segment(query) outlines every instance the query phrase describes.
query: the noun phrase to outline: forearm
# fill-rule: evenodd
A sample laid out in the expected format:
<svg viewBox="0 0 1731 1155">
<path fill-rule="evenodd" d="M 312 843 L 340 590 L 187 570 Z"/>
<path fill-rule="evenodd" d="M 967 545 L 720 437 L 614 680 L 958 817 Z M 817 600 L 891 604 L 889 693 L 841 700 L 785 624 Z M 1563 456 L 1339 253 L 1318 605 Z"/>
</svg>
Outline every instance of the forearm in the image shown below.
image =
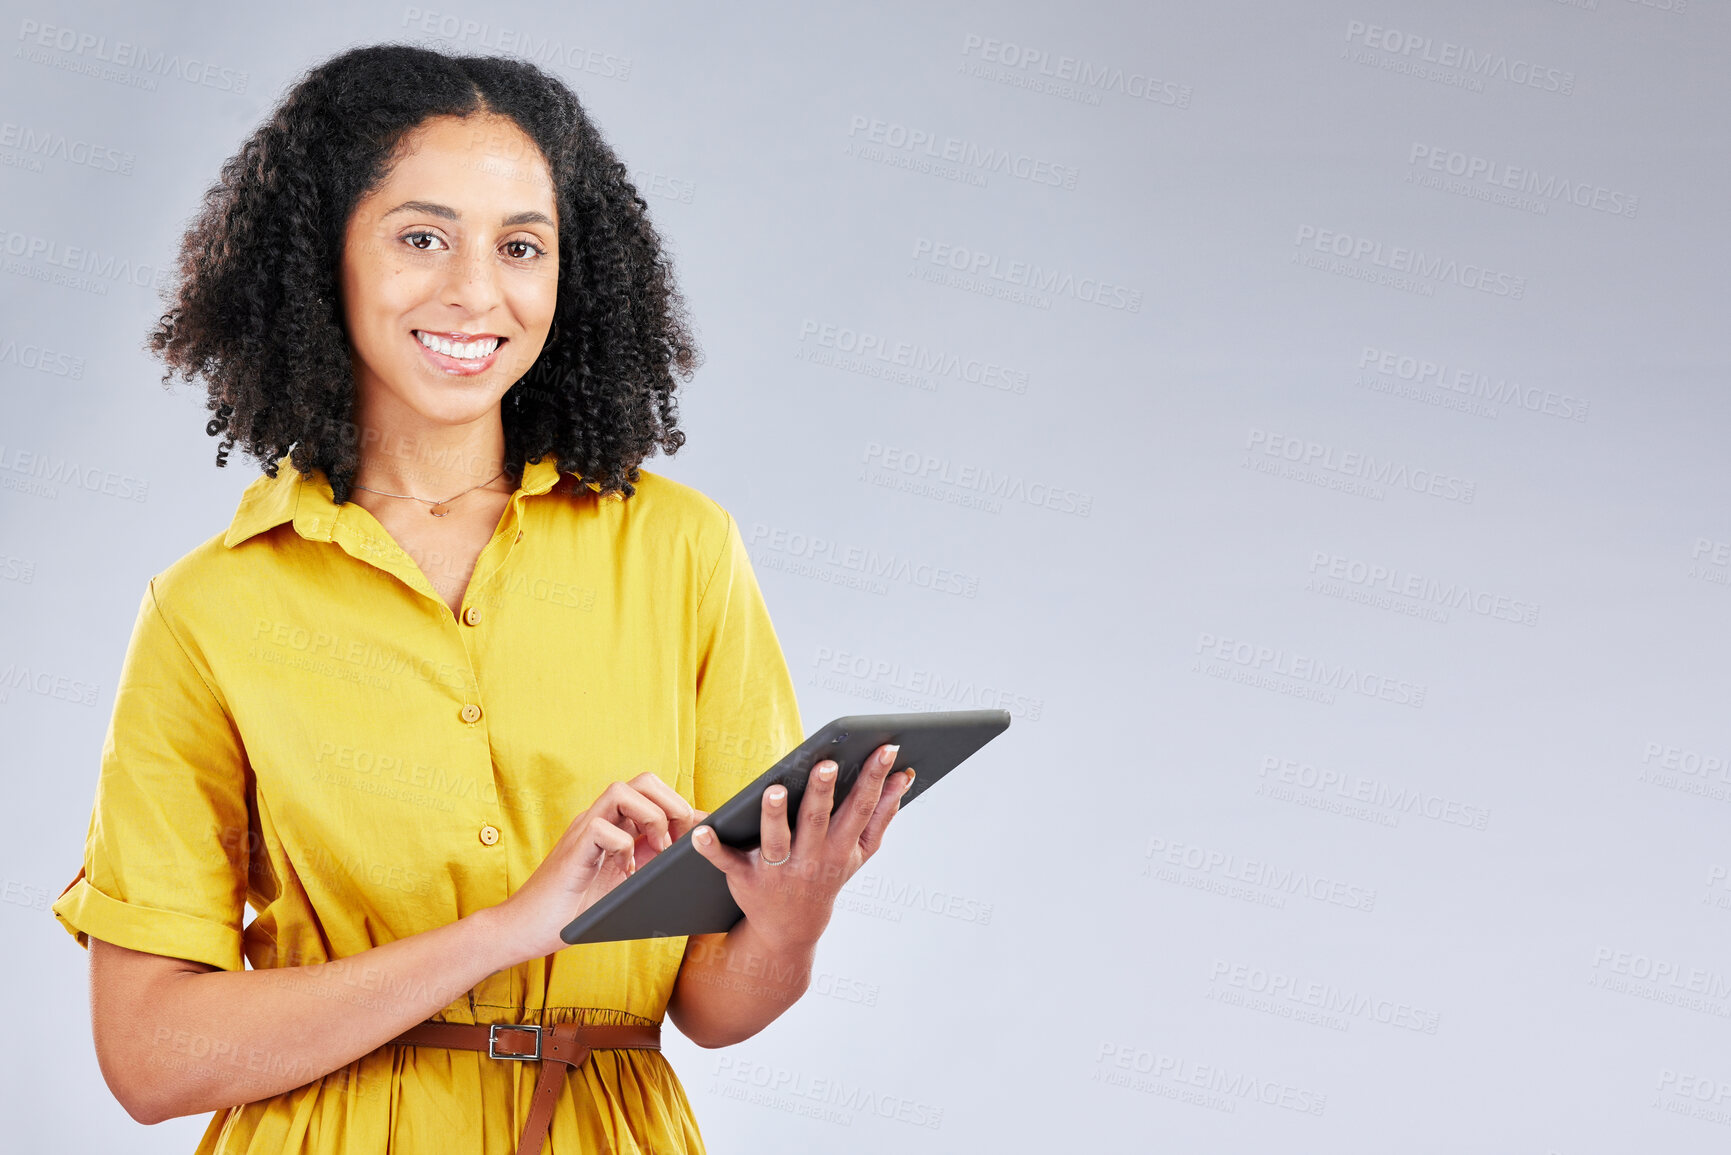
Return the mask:
<svg viewBox="0 0 1731 1155">
<path fill-rule="evenodd" d="M 746 918 L 723 936 L 700 936 L 687 950 L 667 1011 L 681 1032 L 700 1046 L 711 1048 L 732 1045 L 758 1033 L 801 997 L 808 987 L 815 956 L 816 941 L 778 947 L 766 942 Z"/>
<path fill-rule="evenodd" d="M 163 977 L 127 1005 L 109 1008 L 110 1053 L 122 1057 L 126 1070 L 106 1073 L 132 1115 L 148 1123 L 262 1099 L 305 1084 L 347 1064 L 441 1010 L 491 974 L 520 962 L 498 934 L 493 911 L 485 909 L 458 921 L 341 959 L 312 965 L 239 971 L 179 971 Z"/>
</svg>

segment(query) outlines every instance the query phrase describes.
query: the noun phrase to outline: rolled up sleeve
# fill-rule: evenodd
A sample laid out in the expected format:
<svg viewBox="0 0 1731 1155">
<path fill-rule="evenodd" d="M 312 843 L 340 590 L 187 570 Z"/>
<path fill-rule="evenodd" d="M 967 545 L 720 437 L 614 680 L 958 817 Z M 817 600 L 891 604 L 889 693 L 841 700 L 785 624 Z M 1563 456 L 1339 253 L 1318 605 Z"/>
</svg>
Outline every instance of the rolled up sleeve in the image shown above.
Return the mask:
<svg viewBox="0 0 1731 1155">
<path fill-rule="evenodd" d="M 80 870 L 50 908 L 82 947 L 91 936 L 131 949 L 204 963 L 227 970 L 244 969 L 242 925 L 255 828 L 249 821 L 250 776 L 241 740 L 205 669 L 191 656 L 159 604 L 154 578 L 140 605 L 125 657 L 101 757 L 96 792 Z"/>
</svg>

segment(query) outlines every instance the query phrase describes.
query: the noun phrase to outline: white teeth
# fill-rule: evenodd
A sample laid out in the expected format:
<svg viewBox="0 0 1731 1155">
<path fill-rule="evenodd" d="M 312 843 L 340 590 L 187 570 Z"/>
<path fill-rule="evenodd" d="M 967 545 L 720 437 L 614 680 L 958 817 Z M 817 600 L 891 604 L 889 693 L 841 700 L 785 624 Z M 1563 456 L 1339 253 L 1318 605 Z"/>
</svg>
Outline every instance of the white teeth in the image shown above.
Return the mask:
<svg viewBox="0 0 1731 1155">
<path fill-rule="evenodd" d="M 491 354 L 496 349 L 500 338 L 490 337 L 472 342 L 458 343 L 419 331 L 414 332 L 422 344 L 443 354 L 459 359 L 470 360 L 481 359 Z"/>
</svg>

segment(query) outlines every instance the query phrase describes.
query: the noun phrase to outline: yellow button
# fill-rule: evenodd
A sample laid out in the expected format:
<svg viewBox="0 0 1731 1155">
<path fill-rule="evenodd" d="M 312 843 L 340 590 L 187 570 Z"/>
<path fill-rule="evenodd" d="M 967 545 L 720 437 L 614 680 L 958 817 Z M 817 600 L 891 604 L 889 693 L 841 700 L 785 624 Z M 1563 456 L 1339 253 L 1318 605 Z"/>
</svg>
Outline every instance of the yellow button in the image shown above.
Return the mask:
<svg viewBox="0 0 1731 1155">
<path fill-rule="evenodd" d="M 479 706 L 473 703 L 465 703 L 461 709 L 460 714 L 463 721 L 467 723 L 474 723 L 481 717 L 481 710 Z"/>
<path fill-rule="evenodd" d="M 500 834 L 497 828 L 489 824 L 482 826 L 479 831 L 479 839 L 485 845 L 491 846 L 499 842 Z"/>
<path fill-rule="evenodd" d="M 469 625 L 474 626 L 479 623 L 481 616 L 481 612 L 477 606 L 468 606 L 463 613 L 463 621 Z"/>
</svg>

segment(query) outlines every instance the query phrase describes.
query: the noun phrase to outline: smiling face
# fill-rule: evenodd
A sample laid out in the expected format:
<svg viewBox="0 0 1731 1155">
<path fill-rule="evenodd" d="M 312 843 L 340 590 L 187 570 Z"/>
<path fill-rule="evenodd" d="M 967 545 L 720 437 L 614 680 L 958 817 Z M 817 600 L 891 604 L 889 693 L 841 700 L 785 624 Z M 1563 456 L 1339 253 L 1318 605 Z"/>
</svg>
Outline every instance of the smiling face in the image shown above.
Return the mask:
<svg viewBox="0 0 1731 1155">
<path fill-rule="evenodd" d="M 432 433 L 439 441 L 466 425 L 497 420 L 501 398 L 538 358 L 554 318 L 558 278 L 558 225 L 553 181 L 539 149 L 513 121 L 490 113 L 466 117 L 432 117 L 407 135 L 392 173 L 360 201 L 347 224 L 340 276 L 343 310 L 354 362 L 357 418 L 363 428 L 398 438 Z"/>
</svg>

